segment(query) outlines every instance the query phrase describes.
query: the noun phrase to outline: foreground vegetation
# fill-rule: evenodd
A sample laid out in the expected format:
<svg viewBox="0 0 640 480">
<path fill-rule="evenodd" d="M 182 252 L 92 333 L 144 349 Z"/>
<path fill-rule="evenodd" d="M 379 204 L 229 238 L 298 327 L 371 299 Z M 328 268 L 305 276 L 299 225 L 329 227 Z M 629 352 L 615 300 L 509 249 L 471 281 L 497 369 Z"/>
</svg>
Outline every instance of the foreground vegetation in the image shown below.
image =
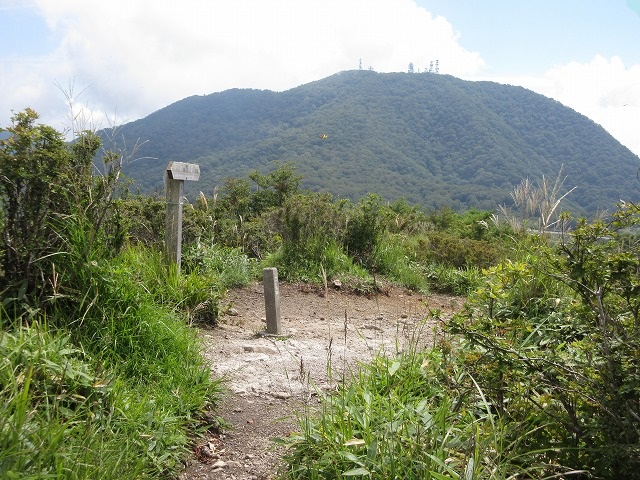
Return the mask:
<svg viewBox="0 0 640 480">
<path fill-rule="evenodd" d="M 214 415 L 223 385 L 211 378 L 192 324 L 216 322 L 225 290 L 256 279 L 262 267 L 277 266 L 281 279 L 322 284 L 335 279 L 359 294 L 376 294 L 384 279 L 424 292 L 437 291 L 469 296 L 466 309 L 448 322 L 433 349 L 405 351 L 363 366 L 336 394 L 323 397 L 321 411 L 300 416 L 300 433 L 288 438 L 282 477 L 330 479 L 343 477 L 453 479 L 554 478 L 640 478 L 640 246 L 637 227 L 640 209 L 633 203 L 622 204 L 611 217 L 589 223 L 558 215 L 563 183 L 524 183 L 514 191 L 515 214 L 503 206 L 500 216 L 475 209 L 462 214 L 446 209 L 424 212 L 402 200 L 391 204 L 372 194 L 355 202 L 300 190 L 300 178 L 292 164 L 279 164 L 268 173 L 252 172 L 248 179 L 228 178 L 211 198 L 202 194 L 185 208 L 182 270 L 166 265 L 162 252 L 164 200 L 130 194 L 119 179 L 122 163 L 130 154 L 111 147 L 101 155 L 105 162 L 97 176 L 91 165 L 103 142 L 90 131 L 78 132 L 71 146 L 53 128 L 36 124 L 37 114 L 29 110 L 14 116 L 9 138 L 0 142 L 2 297 L 0 344 L 0 468 L 2 478 L 165 478 L 179 471 L 195 435 L 224 423 Z M 563 234 L 551 241 L 546 230 L 559 227 Z M 428 321 L 441 318 L 436 309 Z"/>
<path fill-rule="evenodd" d="M 211 278 L 183 276 L 165 265 L 159 252 L 143 247 L 125 247 L 123 230 L 118 227 L 113 202 L 120 158 L 112 153 L 108 154 L 109 172 L 95 178 L 90 165 L 101 142 L 89 132 L 81 133 L 70 148 L 59 133 L 49 127 L 36 124 L 37 114 L 29 110 L 15 116 L 9 138 L 0 145 L 0 184 L 2 200 L 2 302 L 0 340 L 0 472 L 1 478 L 161 478 L 178 470 L 188 451 L 192 435 L 212 423 L 202 421 L 221 393 L 220 383 L 212 379 L 200 353 L 198 340 L 185 321 L 184 304 L 211 298 L 217 290 Z"/>
<path fill-rule="evenodd" d="M 474 479 L 535 478 L 640 478 L 640 242 L 628 232 L 640 222 L 640 207 L 624 204 L 608 221 L 581 222 L 557 244 L 551 245 L 542 237 L 521 238 L 509 259 L 483 271 L 483 281 L 470 295 L 465 310 L 446 324 L 438 345 L 430 351 L 401 352 L 397 358 L 381 358 L 361 368 L 352 383 L 345 385 L 337 395 L 324 396 L 321 416 L 302 417 L 301 434 L 288 439 L 286 478 L 340 478 L 344 476 L 365 476 L 369 478 Z"/>
</svg>

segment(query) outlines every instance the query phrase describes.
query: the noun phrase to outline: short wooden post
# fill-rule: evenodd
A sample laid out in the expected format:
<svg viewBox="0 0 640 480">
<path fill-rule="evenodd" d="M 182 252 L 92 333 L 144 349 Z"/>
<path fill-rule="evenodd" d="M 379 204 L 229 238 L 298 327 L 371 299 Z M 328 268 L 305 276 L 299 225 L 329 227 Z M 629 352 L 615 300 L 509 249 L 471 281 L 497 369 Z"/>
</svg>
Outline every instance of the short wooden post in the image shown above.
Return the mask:
<svg viewBox="0 0 640 480">
<path fill-rule="evenodd" d="M 179 271 L 181 264 L 182 221 L 183 211 L 184 181 L 189 180 L 198 181 L 200 173 L 199 165 L 179 162 L 169 162 L 164 175 L 167 207 L 166 213 L 165 236 L 165 254 L 169 262 L 176 264 Z"/>
<path fill-rule="evenodd" d="M 282 332 L 280 314 L 279 290 L 277 268 L 265 268 L 263 271 L 263 279 L 266 317 L 267 325 L 267 334 L 280 335 Z"/>
</svg>

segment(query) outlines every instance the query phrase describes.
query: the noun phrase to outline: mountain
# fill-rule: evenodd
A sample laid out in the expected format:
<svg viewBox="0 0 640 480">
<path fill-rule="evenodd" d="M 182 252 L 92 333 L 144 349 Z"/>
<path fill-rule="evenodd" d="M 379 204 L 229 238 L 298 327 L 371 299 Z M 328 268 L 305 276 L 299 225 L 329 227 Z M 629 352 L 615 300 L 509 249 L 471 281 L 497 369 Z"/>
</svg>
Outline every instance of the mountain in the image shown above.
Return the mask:
<svg viewBox="0 0 640 480">
<path fill-rule="evenodd" d="M 125 166 L 124 172 L 148 192 L 163 189 L 163 172 L 169 160 L 200 164 L 201 180 L 184 184 L 188 195 L 203 191 L 208 195 L 228 177 L 244 177 L 255 168 L 264 173 L 274 168 L 273 161 L 294 162 L 307 189 L 330 192 L 341 197 L 358 198 L 372 191 L 391 201 L 401 198 L 424 207 L 440 207 L 494 209 L 497 204 L 510 203 L 509 190 L 527 176 L 535 181 L 544 175 L 554 180 L 563 165 L 567 188 L 578 186 L 568 198 L 570 207 L 576 213 L 589 213 L 612 208 L 619 199 L 638 200 L 640 187 L 637 175 L 640 159 L 593 121 L 556 101 L 523 88 L 488 82 L 470 82 L 446 75 L 422 73 L 380 73 L 359 70 L 342 72 L 283 92 L 235 89 L 209 95 L 190 97 L 163 108 L 145 118 L 122 126 L 120 133 L 130 146 L 138 139 L 147 142 L 138 153 L 144 157 Z"/>
</svg>

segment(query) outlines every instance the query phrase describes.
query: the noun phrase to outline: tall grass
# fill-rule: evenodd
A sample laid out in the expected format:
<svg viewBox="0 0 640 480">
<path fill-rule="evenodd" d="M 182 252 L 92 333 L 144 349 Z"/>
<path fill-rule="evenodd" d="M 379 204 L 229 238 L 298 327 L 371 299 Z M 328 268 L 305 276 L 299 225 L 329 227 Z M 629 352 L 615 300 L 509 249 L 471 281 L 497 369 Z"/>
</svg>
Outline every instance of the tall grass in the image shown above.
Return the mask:
<svg viewBox="0 0 640 480">
<path fill-rule="evenodd" d="M 431 291 L 442 293 L 464 296 L 469 294 L 479 287 L 482 283 L 482 272 L 479 268 L 471 266 L 464 268 L 456 268 L 448 265 L 436 264 L 431 264 L 426 267 L 426 275 L 428 282 Z"/>
<path fill-rule="evenodd" d="M 9 472 L 33 471 L 33 478 L 124 478 L 165 477 L 178 469 L 188 450 L 190 439 L 201 427 L 201 414 L 215 404 L 221 392 L 220 382 L 211 378 L 209 369 L 203 359 L 197 334 L 187 326 L 186 317 L 177 306 L 192 301 L 175 284 L 189 286 L 189 279 L 173 274 L 161 275 L 159 252 L 139 249 L 128 250 L 113 258 L 107 258 L 98 251 L 89 248 L 82 230 L 78 229 L 66 238 L 71 239 L 59 265 L 56 292 L 47 320 L 53 329 L 40 325 L 38 317 L 29 329 L 21 330 L 19 326 L 3 334 L 4 353 L 2 367 L 5 372 L 2 382 L 2 449 L 1 478 L 11 478 Z M 69 387 L 63 382 L 69 377 Z"/>
<path fill-rule="evenodd" d="M 536 478 L 541 469 L 519 466 L 527 463 L 524 457 L 509 456 L 513 446 L 508 439 L 513 437 L 484 399 L 481 391 L 456 393 L 446 384 L 459 382 L 464 373 L 451 367 L 437 350 L 419 352 L 413 348 L 393 357 L 376 357 L 371 363 L 360 366 L 352 380 L 341 387 L 337 393 L 323 396 L 320 412 L 307 411 L 300 418 L 300 432 L 282 441 L 288 446 L 280 476 L 289 479 L 334 479 L 348 477 L 363 477 L 375 479 L 423 479 L 427 480 L 462 479 L 466 480 L 483 479 Z M 516 441 L 525 441 L 527 433 L 521 432 Z"/>
<path fill-rule="evenodd" d="M 208 245 L 198 243 L 185 250 L 183 257 L 183 264 L 187 272 L 201 277 L 205 277 L 220 289 L 239 287 L 247 284 L 258 275 L 258 263 L 256 259 L 250 258 L 238 247 L 228 247 L 214 244 Z"/>
<path fill-rule="evenodd" d="M 376 245 L 373 255 L 372 263 L 378 269 L 379 273 L 409 288 L 426 293 L 429 289 L 429 283 L 424 266 L 420 264 L 407 246 L 407 240 L 403 235 L 385 233 L 382 237 L 381 241 Z"/>
<path fill-rule="evenodd" d="M 119 388 L 107 372 L 98 370 L 87 354 L 73 345 L 68 335 L 50 331 L 45 324 L 35 324 L 30 327 L 20 327 L 0 333 L 0 451 L 0 477 L 25 479 L 144 478 L 149 474 L 144 445 L 132 445 L 136 438 L 131 431 L 131 418 L 126 405 L 137 400 L 128 392 L 118 392 Z"/>
</svg>

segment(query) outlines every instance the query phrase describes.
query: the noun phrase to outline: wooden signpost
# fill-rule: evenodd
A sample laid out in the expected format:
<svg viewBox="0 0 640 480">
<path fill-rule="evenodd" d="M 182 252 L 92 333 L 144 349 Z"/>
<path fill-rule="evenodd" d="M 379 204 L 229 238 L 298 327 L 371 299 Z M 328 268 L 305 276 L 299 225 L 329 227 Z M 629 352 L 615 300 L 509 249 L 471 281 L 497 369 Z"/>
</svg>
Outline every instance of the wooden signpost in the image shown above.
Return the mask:
<svg viewBox="0 0 640 480">
<path fill-rule="evenodd" d="M 165 246 L 165 254 L 169 262 L 175 263 L 179 271 L 181 264 L 182 223 L 183 209 L 184 181 L 198 181 L 200 174 L 199 165 L 180 162 L 169 162 L 165 172 L 165 184 L 167 208 L 166 213 Z"/>
</svg>

